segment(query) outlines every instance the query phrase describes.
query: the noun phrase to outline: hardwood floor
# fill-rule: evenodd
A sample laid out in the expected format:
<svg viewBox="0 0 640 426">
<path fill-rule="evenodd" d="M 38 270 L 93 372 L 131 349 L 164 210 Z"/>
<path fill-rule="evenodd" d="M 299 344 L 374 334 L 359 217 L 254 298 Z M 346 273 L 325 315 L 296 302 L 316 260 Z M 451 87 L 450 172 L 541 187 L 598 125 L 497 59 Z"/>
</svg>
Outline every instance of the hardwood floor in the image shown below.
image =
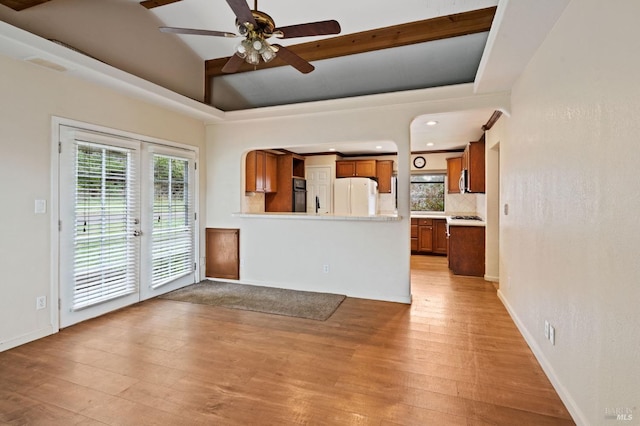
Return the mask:
<svg viewBox="0 0 640 426">
<path fill-rule="evenodd" d="M 211 424 L 274 425 L 296 424 L 351 425 L 568 425 L 574 423 L 497 297 L 493 285 L 478 278 L 451 276 L 444 257 L 412 256 L 412 306 L 348 298 L 328 321 L 323 322 L 155 299 L 68 328 L 55 335 L 0 353 L 0 424 L 85 425 Z"/>
</svg>

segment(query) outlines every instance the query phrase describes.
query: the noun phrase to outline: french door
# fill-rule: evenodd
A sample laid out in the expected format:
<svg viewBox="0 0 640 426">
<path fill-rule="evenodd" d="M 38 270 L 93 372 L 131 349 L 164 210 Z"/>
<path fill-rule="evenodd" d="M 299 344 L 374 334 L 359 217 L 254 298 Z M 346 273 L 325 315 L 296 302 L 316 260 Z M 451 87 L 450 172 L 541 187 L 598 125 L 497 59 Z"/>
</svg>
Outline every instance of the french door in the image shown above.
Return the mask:
<svg viewBox="0 0 640 426">
<path fill-rule="evenodd" d="M 60 249 L 59 253 L 60 289 L 60 326 L 64 327 L 195 282 L 196 278 L 196 264 L 194 186 L 195 152 L 156 145 L 138 140 L 62 126 L 60 131 L 59 183 Z"/>
</svg>

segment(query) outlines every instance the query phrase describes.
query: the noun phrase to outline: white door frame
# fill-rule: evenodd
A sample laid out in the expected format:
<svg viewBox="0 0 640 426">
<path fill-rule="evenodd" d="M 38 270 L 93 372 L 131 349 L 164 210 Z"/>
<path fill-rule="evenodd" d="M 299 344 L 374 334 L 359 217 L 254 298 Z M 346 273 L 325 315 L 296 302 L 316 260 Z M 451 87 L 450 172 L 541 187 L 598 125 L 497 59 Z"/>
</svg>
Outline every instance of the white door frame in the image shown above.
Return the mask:
<svg viewBox="0 0 640 426">
<path fill-rule="evenodd" d="M 59 198 L 60 172 L 59 156 L 60 142 L 60 126 L 67 126 L 85 130 L 109 134 L 115 136 L 139 140 L 143 142 L 195 152 L 196 166 L 199 159 L 199 147 L 151 137 L 61 117 L 52 116 L 51 125 L 51 150 L 50 169 L 51 173 L 50 200 L 49 206 L 50 216 L 50 284 L 49 295 L 50 317 L 52 332 L 57 333 L 60 329 L 60 314 L 59 309 L 60 287 L 60 241 L 59 228 L 61 219 Z M 197 265 L 196 280 L 203 276 L 200 266 L 200 246 L 199 181 L 197 170 L 194 174 L 194 212 L 198 213 L 195 222 L 194 245 L 194 260 Z"/>
</svg>

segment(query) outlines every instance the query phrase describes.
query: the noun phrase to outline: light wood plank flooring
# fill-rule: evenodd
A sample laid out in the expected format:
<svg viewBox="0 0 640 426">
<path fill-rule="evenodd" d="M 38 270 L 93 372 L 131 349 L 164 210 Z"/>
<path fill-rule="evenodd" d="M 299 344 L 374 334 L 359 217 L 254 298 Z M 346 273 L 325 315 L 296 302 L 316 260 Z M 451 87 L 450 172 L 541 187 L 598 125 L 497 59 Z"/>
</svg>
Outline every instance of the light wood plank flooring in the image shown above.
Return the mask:
<svg viewBox="0 0 640 426">
<path fill-rule="evenodd" d="M 574 423 L 496 295 L 494 285 L 477 278 L 451 276 L 444 257 L 414 256 L 412 260 L 413 305 L 406 305 L 348 298 L 329 320 L 322 322 L 164 300 L 151 300 L 66 329 L 53 336 L 0 353 L 0 424 L 87 425 L 187 425 L 198 424 L 231 425 L 286 425 L 293 424 L 344 425 L 568 425 Z"/>
</svg>

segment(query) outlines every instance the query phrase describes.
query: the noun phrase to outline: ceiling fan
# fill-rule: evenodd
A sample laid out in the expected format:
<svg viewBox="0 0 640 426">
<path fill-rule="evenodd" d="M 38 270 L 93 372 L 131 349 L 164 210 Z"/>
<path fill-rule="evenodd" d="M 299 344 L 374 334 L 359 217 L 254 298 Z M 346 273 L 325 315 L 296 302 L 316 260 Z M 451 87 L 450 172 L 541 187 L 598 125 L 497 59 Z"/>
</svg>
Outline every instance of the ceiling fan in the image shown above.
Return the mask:
<svg viewBox="0 0 640 426">
<path fill-rule="evenodd" d="M 251 10 L 245 0 L 226 0 L 228 4 L 236 16 L 236 26 L 240 37 L 244 37 L 243 41 L 236 46 L 235 52 L 222 68 L 222 72 L 229 73 L 236 72 L 244 62 L 257 66 L 262 61 L 270 63 L 276 56 L 303 73 L 308 73 L 314 70 L 314 66 L 293 52 L 278 44 L 271 44 L 267 40 L 272 37 L 284 39 L 288 38 L 335 34 L 339 34 L 341 30 L 339 23 L 334 20 L 321 21 L 282 27 L 276 27 L 273 19 L 265 13 L 258 10 L 257 5 L 257 0 L 254 3 L 254 10 Z M 160 27 L 160 31 L 170 33 L 200 35 L 223 37 L 239 37 L 234 33 L 208 30 L 169 27 Z"/>
</svg>

